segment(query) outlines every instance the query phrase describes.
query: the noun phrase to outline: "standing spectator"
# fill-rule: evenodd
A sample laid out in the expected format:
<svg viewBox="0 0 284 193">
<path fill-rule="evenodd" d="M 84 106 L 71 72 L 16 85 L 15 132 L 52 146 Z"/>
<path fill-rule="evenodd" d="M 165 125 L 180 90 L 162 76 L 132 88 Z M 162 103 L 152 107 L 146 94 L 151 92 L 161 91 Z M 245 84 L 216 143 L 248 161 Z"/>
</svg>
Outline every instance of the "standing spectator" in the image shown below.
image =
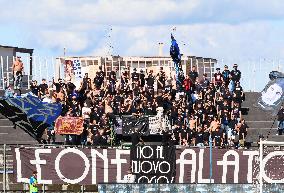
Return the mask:
<svg viewBox="0 0 284 193">
<path fill-rule="evenodd" d="M 202 147 L 204 147 L 204 133 L 201 126 L 198 126 L 198 129 L 195 135 L 195 146 Z"/>
<path fill-rule="evenodd" d="M 239 82 L 241 78 L 241 73 L 238 69 L 238 65 L 236 64 L 234 64 L 233 67 L 234 69 L 232 70 L 230 76 L 231 74 L 231 79 L 233 82 L 232 81 L 233 85 L 232 85 L 233 87 L 233 91 L 234 89 L 237 81 L 238 82 Z"/>
<path fill-rule="evenodd" d="M 139 80 L 139 74 L 137 73 L 137 69 L 135 68 L 134 67 L 133 72 L 131 75 L 132 85 L 132 89 L 136 83 L 138 86 Z"/>
<path fill-rule="evenodd" d="M 183 82 L 184 91 L 186 95 L 186 100 L 188 103 L 192 101 L 191 94 L 192 84 L 191 80 L 187 74 L 186 77 Z"/>
<path fill-rule="evenodd" d="M 241 87 L 239 82 L 236 82 L 236 84 L 235 88 L 233 92 L 233 103 L 237 103 L 241 104 L 243 100 L 244 94 L 242 87 Z"/>
<path fill-rule="evenodd" d="M 230 75 L 231 73 L 229 69 L 228 71 L 228 66 L 226 65 L 225 64 L 224 69 L 222 73 L 222 75 L 223 81 L 224 81 L 226 86 L 230 85 L 229 84 L 230 79 Z"/>
<path fill-rule="evenodd" d="M 281 105 L 281 106 L 277 114 L 278 126 L 278 134 L 281 135 L 282 135 L 284 127 L 284 105 Z"/>
<path fill-rule="evenodd" d="M 35 80 L 33 80 L 30 87 L 32 94 L 33 94 L 38 97 L 39 95 L 40 97 L 40 89 L 38 85 L 37 86 L 37 81 Z"/>
<path fill-rule="evenodd" d="M 192 66 L 192 69 L 189 73 L 189 77 L 193 83 L 195 83 L 197 78 L 198 78 L 198 72 L 196 70 L 196 66 Z"/>
<path fill-rule="evenodd" d="M 144 88 L 145 84 L 145 75 L 143 70 L 141 68 L 139 76 L 140 80 L 140 84 L 139 84 L 141 88 Z"/>
<path fill-rule="evenodd" d="M 147 79 L 146 77 L 147 85 L 147 89 L 151 96 L 153 97 L 154 95 L 154 90 L 155 76 L 153 74 L 153 70 L 150 70 L 149 74 L 147 74 Z"/>
<path fill-rule="evenodd" d="M 219 147 L 223 146 L 224 138 L 224 133 L 220 130 L 220 126 L 219 126 L 215 128 L 217 129 L 216 130 L 212 132 L 213 139 L 213 143 L 214 147 Z"/>
<path fill-rule="evenodd" d="M 18 56 L 14 62 L 12 66 L 12 70 L 13 74 L 14 85 L 15 89 L 19 89 L 21 85 L 22 81 L 23 72 L 24 70 L 24 66 L 20 56 Z"/>
<path fill-rule="evenodd" d="M 46 83 L 46 79 L 42 79 L 42 83 L 39 85 L 40 97 L 43 98 L 45 97 L 48 92 L 48 85 Z"/>
<path fill-rule="evenodd" d="M 160 67 L 160 71 L 157 75 L 157 92 L 161 92 L 165 89 L 165 85 L 166 77 L 164 70 L 163 72 L 163 67 Z"/>
<path fill-rule="evenodd" d="M 245 139 L 247 135 L 248 128 L 249 128 L 245 122 L 244 118 L 243 120 L 242 118 L 239 128 L 239 145 L 242 147 L 246 146 L 245 145 Z"/>
<path fill-rule="evenodd" d="M 217 90 L 219 90 L 222 84 L 223 78 L 223 76 L 220 71 L 220 68 L 216 68 L 217 71 L 214 75 L 214 86 L 215 86 Z"/>
</svg>

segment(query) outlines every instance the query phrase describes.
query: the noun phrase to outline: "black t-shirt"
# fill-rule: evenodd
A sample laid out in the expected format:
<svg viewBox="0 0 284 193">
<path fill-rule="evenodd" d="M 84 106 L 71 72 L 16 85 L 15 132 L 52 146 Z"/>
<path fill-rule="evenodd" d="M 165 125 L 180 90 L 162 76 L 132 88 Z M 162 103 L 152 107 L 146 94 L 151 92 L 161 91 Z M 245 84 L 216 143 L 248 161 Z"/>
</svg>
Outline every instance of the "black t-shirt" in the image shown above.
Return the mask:
<svg viewBox="0 0 284 193">
<path fill-rule="evenodd" d="M 39 87 L 41 93 L 46 94 L 47 88 L 48 90 L 48 86 L 45 82 L 45 84 L 40 84 Z"/>
<path fill-rule="evenodd" d="M 34 95 L 38 96 L 40 88 L 38 87 L 40 86 L 33 86 L 33 85 L 29 88 L 31 88 L 31 91 Z"/>
<path fill-rule="evenodd" d="M 237 86 L 234 91 L 235 95 L 236 93 L 236 98 L 240 98 L 242 93 L 242 91 L 243 91 L 241 86 Z"/>
<path fill-rule="evenodd" d="M 232 78 L 230 78 L 234 81 L 239 81 L 241 77 L 241 72 L 238 70 L 232 70 L 231 73 Z"/>
<path fill-rule="evenodd" d="M 145 74 L 144 73 L 140 73 L 139 78 L 140 76 L 140 85 L 143 86 L 145 85 Z"/>
<path fill-rule="evenodd" d="M 181 136 L 182 139 L 187 139 L 187 135 L 189 132 L 186 128 L 183 128 L 180 130 Z"/>
<path fill-rule="evenodd" d="M 139 74 L 137 72 L 133 72 L 131 76 L 132 77 L 132 81 L 139 81 Z"/>
<path fill-rule="evenodd" d="M 222 139 L 223 135 L 223 133 L 219 130 L 220 131 L 215 131 L 212 133 L 213 137 L 214 140 L 215 138 L 215 146 L 221 146 Z"/>
<path fill-rule="evenodd" d="M 202 131 L 198 132 L 200 131 L 196 132 L 195 137 L 195 142 L 196 144 L 200 143 L 204 143 L 204 132 Z"/>
<path fill-rule="evenodd" d="M 195 85 L 196 78 L 198 77 L 198 73 L 195 71 L 190 71 L 189 74 L 190 79 L 192 80 Z"/>
<path fill-rule="evenodd" d="M 277 114 L 278 118 L 278 121 L 284 121 L 284 107 L 283 109 L 281 108 Z"/>
<path fill-rule="evenodd" d="M 116 81 L 116 72 L 115 71 L 111 71 L 109 75 L 109 80 L 112 81 Z"/>
<path fill-rule="evenodd" d="M 243 137 L 243 133 L 245 138 L 247 134 L 247 130 L 246 132 L 247 128 L 249 128 L 246 124 L 242 124 L 240 128 L 239 129 L 239 139 L 242 139 L 240 140 L 245 139 Z"/>
<path fill-rule="evenodd" d="M 235 130 L 235 127 L 238 122 L 236 119 L 232 119 L 234 120 L 229 120 L 228 126 L 232 129 Z"/>
<path fill-rule="evenodd" d="M 162 96 L 157 96 L 156 99 L 158 107 L 163 107 L 164 101 Z"/>
<path fill-rule="evenodd" d="M 153 75 L 149 75 L 147 79 L 147 86 L 151 86 L 151 88 L 154 84 L 154 80 L 155 80 Z"/>
</svg>

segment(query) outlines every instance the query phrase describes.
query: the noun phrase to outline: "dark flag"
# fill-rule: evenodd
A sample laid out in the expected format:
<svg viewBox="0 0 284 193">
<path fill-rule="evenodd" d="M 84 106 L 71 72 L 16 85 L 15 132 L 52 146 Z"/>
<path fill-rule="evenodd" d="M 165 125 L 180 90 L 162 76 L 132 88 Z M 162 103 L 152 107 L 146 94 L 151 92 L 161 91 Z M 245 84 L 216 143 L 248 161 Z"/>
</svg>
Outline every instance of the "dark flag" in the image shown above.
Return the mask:
<svg viewBox="0 0 284 193">
<path fill-rule="evenodd" d="M 146 136 L 150 134 L 149 127 L 149 118 L 147 117 L 138 118 L 134 117 L 122 117 L 122 135 L 126 136 L 130 136 L 135 130 L 135 128 L 138 128 L 138 132 L 142 135 Z"/>
<path fill-rule="evenodd" d="M 53 123 L 61 113 L 62 108 L 61 104 L 55 103 L 43 103 L 39 98 L 29 95 L 24 97 L 10 98 L 4 98 L 0 99 L 0 113 L 6 117 L 11 121 L 17 126 L 24 130 L 34 138 L 39 141 L 45 129 L 53 124 Z"/>
</svg>

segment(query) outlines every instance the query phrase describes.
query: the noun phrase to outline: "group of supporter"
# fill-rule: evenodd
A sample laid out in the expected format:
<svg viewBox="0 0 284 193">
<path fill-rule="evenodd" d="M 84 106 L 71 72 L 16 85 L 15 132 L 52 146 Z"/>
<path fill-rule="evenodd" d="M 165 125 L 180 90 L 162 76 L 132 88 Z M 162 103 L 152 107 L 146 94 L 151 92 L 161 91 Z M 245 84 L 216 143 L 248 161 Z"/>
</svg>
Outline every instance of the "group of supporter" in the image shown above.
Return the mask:
<svg viewBox="0 0 284 193">
<path fill-rule="evenodd" d="M 59 79 L 48 82 L 43 78 L 40 84 L 36 81 L 32 81 L 30 88 L 32 93 L 40 98 L 45 102 L 56 102 L 62 104 L 62 116 L 79 117 L 84 117 L 84 132 L 80 135 L 66 135 L 66 144 L 85 144 L 103 146 L 119 142 L 115 134 L 114 126 L 119 127 L 118 118 L 125 115 L 130 115 L 138 117 L 148 115 L 156 116 L 158 108 L 162 109 L 164 116 L 167 116 L 170 121 L 171 127 L 171 131 L 164 131 L 170 136 L 169 140 L 174 144 L 188 146 L 208 146 L 211 138 L 213 146 L 244 146 L 248 126 L 242 117 L 241 106 L 245 96 L 242 88 L 240 84 L 241 73 L 238 69 L 237 64 L 233 64 L 233 70 L 229 70 L 228 66 L 224 65 L 224 69 L 221 73 L 220 68 L 216 68 L 216 72 L 210 81 L 205 72 L 201 77 L 198 73 L 196 67 L 192 66 L 191 70 L 187 75 L 180 74 L 177 81 L 173 74 L 167 75 L 162 66 L 157 73 L 152 70 L 139 72 L 134 68 L 132 74 L 128 68 L 119 73 L 118 68 L 115 68 L 107 75 L 101 66 L 97 72 L 94 79 L 90 79 L 88 72 L 84 76 L 78 89 L 70 80 Z M 48 129 L 48 141 L 54 141 L 54 133 L 52 127 Z"/>
</svg>

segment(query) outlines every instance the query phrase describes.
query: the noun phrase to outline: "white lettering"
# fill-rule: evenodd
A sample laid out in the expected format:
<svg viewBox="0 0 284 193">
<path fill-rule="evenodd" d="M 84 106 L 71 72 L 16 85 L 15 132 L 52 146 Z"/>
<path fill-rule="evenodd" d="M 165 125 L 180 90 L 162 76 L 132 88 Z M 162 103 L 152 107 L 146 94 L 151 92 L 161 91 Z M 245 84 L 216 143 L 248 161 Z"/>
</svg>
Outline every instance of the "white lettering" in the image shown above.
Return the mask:
<svg viewBox="0 0 284 193">
<path fill-rule="evenodd" d="M 232 150 L 230 150 L 226 152 L 223 156 L 223 161 L 217 161 L 217 165 L 223 165 L 223 166 L 222 183 L 226 183 L 227 171 L 227 166 L 231 165 L 234 166 L 235 166 L 234 173 L 234 183 L 238 183 L 239 164 L 239 155 L 236 151 Z M 232 155 L 235 157 L 235 161 L 228 161 L 228 156 L 229 156 Z"/>
<path fill-rule="evenodd" d="M 116 164 L 117 166 L 117 182 L 120 182 L 122 180 L 121 177 L 121 164 L 123 163 L 127 163 L 127 160 L 125 159 L 121 159 L 121 154 L 128 154 L 129 156 L 130 152 L 131 151 L 127 150 L 116 149 L 116 159 L 111 159 L 111 164 Z"/>
<path fill-rule="evenodd" d="M 243 155 L 247 155 L 249 156 L 248 161 L 248 166 L 247 177 L 247 181 L 248 183 L 252 183 L 253 182 L 252 177 L 253 173 L 252 168 L 253 160 L 254 156 L 258 156 L 259 154 L 259 152 L 257 151 L 243 151 Z"/>
<path fill-rule="evenodd" d="M 52 180 L 43 180 L 42 177 L 42 173 L 40 164 L 41 165 L 46 165 L 46 160 L 41 160 L 40 157 L 40 153 L 46 153 L 50 154 L 51 153 L 51 149 L 36 149 L 35 152 L 35 160 L 30 160 L 30 163 L 34 165 L 36 165 L 37 173 L 38 171 L 37 177 L 39 185 L 40 184 L 52 184 Z"/>
<path fill-rule="evenodd" d="M 90 164 L 88 159 L 86 155 L 81 151 L 77 149 L 71 148 L 67 149 L 63 149 L 58 155 L 55 160 L 55 169 L 57 173 L 61 180 L 67 183 L 74 184 L 76 184 L 80 182 L 85 179 L 88 173 L 90 168 Z M 68 153 L 72 153 L 77 154 L 84 160 L 85 164 L 84 170 L 85 169 L 83 173 L 79 178 L 75 179 L 69 179 L 67 178 L 61 173 L 60 168 L 60 161 L 63 156 Z M 77 164 L 79 164 L 78 162 Z"/>
<path fill-rule="evenodd" d="M 17 182 L 29 183 L 29 179 L 27 178 L 22 178 L 22 169 L 21 164 L 22 166 L 21 161 L 20 151 L 19 148 L 15 148 L 16 157 L 17 169 Z"/>
<path fill-rule="evenodd" d="M 171 169 L 170 164 L 168 162 L 164 161 L 160 163 L 159 166 L 159 171 L 162 173 L 168 173 Z M 164 171 L 161 170 L 161 166 L 162 164 L 166 164 L 168 168 L 168 170 Z M 164 170 L 164 167 L 163 168 Z"/>
<path fill-rule="evenodd" d="M 92 164 L 92 184 L 97 184 L 97 177 L 96 179 L 97 171 L 97 167 L 96 160 L 97 162 L 96 158 L 97 156 L 101 158 L 104 162 L 104 182 L 108 182 L 108 164 L 107 149 L 103 149 L 103 153 L 102 154 L 97 151 L 98 150 L 92 149 L 91 148 Z"/>
<path fill-rule="evenodd" d="M 194 150 L 190 149 L 185 149 L 180 155 L 180 159 L 176 160 L 176 164 L 180 164 L 180 170 L 179 183 L 183 183 L 184 181 L 184 165 L 186 164 L 190 164 L 192 165 L 191 174 L 191 183 L 194 183 L 195 181 L 196 165 L 196 154 Z M 191 160 L 185 160 L 185 158 L 184 158 L 186 154 L 191 154 L 192 158 Z"/>
<path fill-rule="evenodd" d="M 203 161 L 204 149 L 200 149 L 199 154 L 199 163 L 198 178 L 198 183 L 210 183 L 210 179 L 203 179 L 202 175 L 203 171 Z M 214 183 L 214 179 L 211 179 L 211 183 Z"/>
</svg>

